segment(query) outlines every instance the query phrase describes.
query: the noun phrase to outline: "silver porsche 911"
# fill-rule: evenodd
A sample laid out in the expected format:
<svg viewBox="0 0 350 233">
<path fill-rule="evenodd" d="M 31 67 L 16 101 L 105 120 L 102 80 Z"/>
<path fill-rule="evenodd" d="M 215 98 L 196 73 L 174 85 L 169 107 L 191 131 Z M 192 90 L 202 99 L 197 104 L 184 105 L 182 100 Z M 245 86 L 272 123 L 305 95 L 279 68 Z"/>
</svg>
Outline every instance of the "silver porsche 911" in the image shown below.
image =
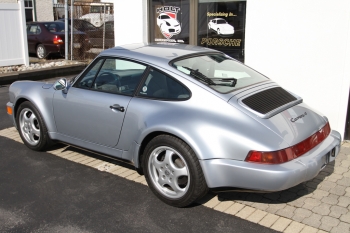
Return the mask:
<svg viewBox="0 0 350 233">
<path fill-rule="evenodd" d="M 340 149 L 341 137 L 339 133 L 331 129 L 327 118 L 308 107 L 299 96 L 286 90 L 266 77 L 221 52 L 207 48 L 176 44 L 133 44 L 105 50 L 79 75 L 70 81 L 62 78 L 54 84 L 40 82 L 20 81 L 14 83 L 10 86 L 9 93 L 10 100 L 7 104 L 8 113 L 19 132 L 24 143 L 32 150 L 44 150 L 54 142 L 58 141 L 121 159 L 132 163 L 139 172 L 143 172 L 151 190 L 164 202 L 177 207 L 187 206 L 207 193 L 208 189 L 224 189 L 254 191 L 278 191 L 290 188 L 315 177 L 329 162 L 334 160 Z"/>
</svg>

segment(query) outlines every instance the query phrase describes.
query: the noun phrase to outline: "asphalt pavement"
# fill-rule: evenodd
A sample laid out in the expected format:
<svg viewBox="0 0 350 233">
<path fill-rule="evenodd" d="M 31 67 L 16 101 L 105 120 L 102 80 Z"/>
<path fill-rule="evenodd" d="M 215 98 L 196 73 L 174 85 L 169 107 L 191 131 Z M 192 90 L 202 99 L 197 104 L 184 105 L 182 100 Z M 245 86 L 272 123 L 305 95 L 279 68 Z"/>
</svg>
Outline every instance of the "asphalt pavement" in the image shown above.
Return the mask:
<svg viewBox="0 0 350 233">
<path fill-rule="evenodd" d="M 0 136 L 0 232 L 122 232 L 262 232 L 276 232 L 270 229 L 234 216 L 216 211 L 199 204 L 195 204 L 186 208 L 174 208 L 163 203 L 153 195 L 147 186 L 67 160 L 45 152 L 36 152 L 29 149 L 22 143 Z M 6 103 L 8 99 L 8 85 L 2 85 L 0 89 L 0 109 L 0 130 L 13 126 L 6 113 Z M 131 166 L 121 165 L 129 168 Z"/>
</svg>

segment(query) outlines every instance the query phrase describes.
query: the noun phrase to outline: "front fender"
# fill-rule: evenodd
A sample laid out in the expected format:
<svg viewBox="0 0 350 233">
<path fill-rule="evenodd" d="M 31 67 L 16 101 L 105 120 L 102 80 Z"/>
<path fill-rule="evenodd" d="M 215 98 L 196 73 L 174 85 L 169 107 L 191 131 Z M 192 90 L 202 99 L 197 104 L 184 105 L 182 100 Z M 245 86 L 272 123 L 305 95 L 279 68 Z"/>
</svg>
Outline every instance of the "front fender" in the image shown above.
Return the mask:
<svg viewBox="0 0 350 233">
<path fill-rule="evenodd" d="M 37 108 L 41 115 L 49 132 L 55 132 L 56 128 L 53 115 L 53 110 L 52 103 L 53 93 L 56 91 L 52 88 L 47 88 L 43 89 L 44 82 L 24 81 L 18 81 L 11 84 L 9 90 L 10 101 L 14 107 L 14 119 L 16 116 L 18 107 L 24 100 L 28 100 Z"/>
</svg>

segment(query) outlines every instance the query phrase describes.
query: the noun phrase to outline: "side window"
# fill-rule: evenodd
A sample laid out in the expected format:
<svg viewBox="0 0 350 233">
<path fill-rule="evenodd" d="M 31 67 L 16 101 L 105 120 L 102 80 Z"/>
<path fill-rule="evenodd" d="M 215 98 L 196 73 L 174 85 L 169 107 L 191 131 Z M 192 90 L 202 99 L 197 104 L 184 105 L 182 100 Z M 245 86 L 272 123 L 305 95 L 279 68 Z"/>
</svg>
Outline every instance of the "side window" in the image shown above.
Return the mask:
<svg viewBox="0 0 350 233">
<path fill-rule="evenodd" d="M 146 66 L 133 62 L 125 60 L 120 59 L 110 58 L 111 59 L 106 59 L 97 76 L 94 84 L 92 89 L 99 90 L 106 92 L 117 93 L 127 95 L 133 95 L 139 83 L 146 68 Z"/>
<path fill-rule="evenodd" d="M 147 66 L 133 62 L 125 60 L 113 58 L 109 58 L 107 59 L 102 59 L 95 64 L 78 83 L 77 87 L 87 88 L 98 91 L 104 92 L 121 94 L 126 95 L 133 95 L 135 91 L 138 86 L 144 72 Z"/>
<path fill-rule="evenodd" d="M 91 65 L 88 71 L 84 75 L 74 86 L 80 88 L 84 88 L 88 89 L 91 88 L 96 75 L 100 68 L 104 60 L 105 59 L 100 59 L 100 60 L 95 63 L 96 64 Z"/>
<path fill-rule="evenodd" d="M 32 35 L 36 34 L 40 34 L 41 30 L 39 26 L 37 25 L 29 25 L 28 24 L 27 29 L 28 34 L 32 34 Z"/>
<path fill-rule="evenodd" d="M 147 77 L 141 87 L 141 89 L 138 95 L 144 97 L 161 99 L 174 100 L 184 100 L 190 98 L 190 93 L 188 89 L 180 83 L 174 79 L 163 73 L 153 69 L 151 69 Z"/>
<path fill-rule="evenodd" d="M 58 28 L 57 28 L 56 24 L 52 23 L 48 26 L 48 30 L 51 32 L 58 32 Z"/>
</svg>

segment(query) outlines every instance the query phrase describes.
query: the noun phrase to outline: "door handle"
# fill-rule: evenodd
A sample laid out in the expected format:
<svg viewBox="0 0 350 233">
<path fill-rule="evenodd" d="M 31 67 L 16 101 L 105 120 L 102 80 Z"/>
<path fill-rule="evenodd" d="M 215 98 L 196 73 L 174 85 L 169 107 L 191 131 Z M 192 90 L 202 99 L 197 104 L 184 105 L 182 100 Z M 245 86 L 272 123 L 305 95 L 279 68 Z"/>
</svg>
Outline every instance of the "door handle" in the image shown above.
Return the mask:
<svg viewBox="0 0 350 233">
<path fill-rule="evenodd" d="M 115 104 L 109 107 L 112 109 L 113 109 L 117 110 L 121 112 L 124 112 L 125 111 L 124 107 L 117 104 Z"/>
</svg>

